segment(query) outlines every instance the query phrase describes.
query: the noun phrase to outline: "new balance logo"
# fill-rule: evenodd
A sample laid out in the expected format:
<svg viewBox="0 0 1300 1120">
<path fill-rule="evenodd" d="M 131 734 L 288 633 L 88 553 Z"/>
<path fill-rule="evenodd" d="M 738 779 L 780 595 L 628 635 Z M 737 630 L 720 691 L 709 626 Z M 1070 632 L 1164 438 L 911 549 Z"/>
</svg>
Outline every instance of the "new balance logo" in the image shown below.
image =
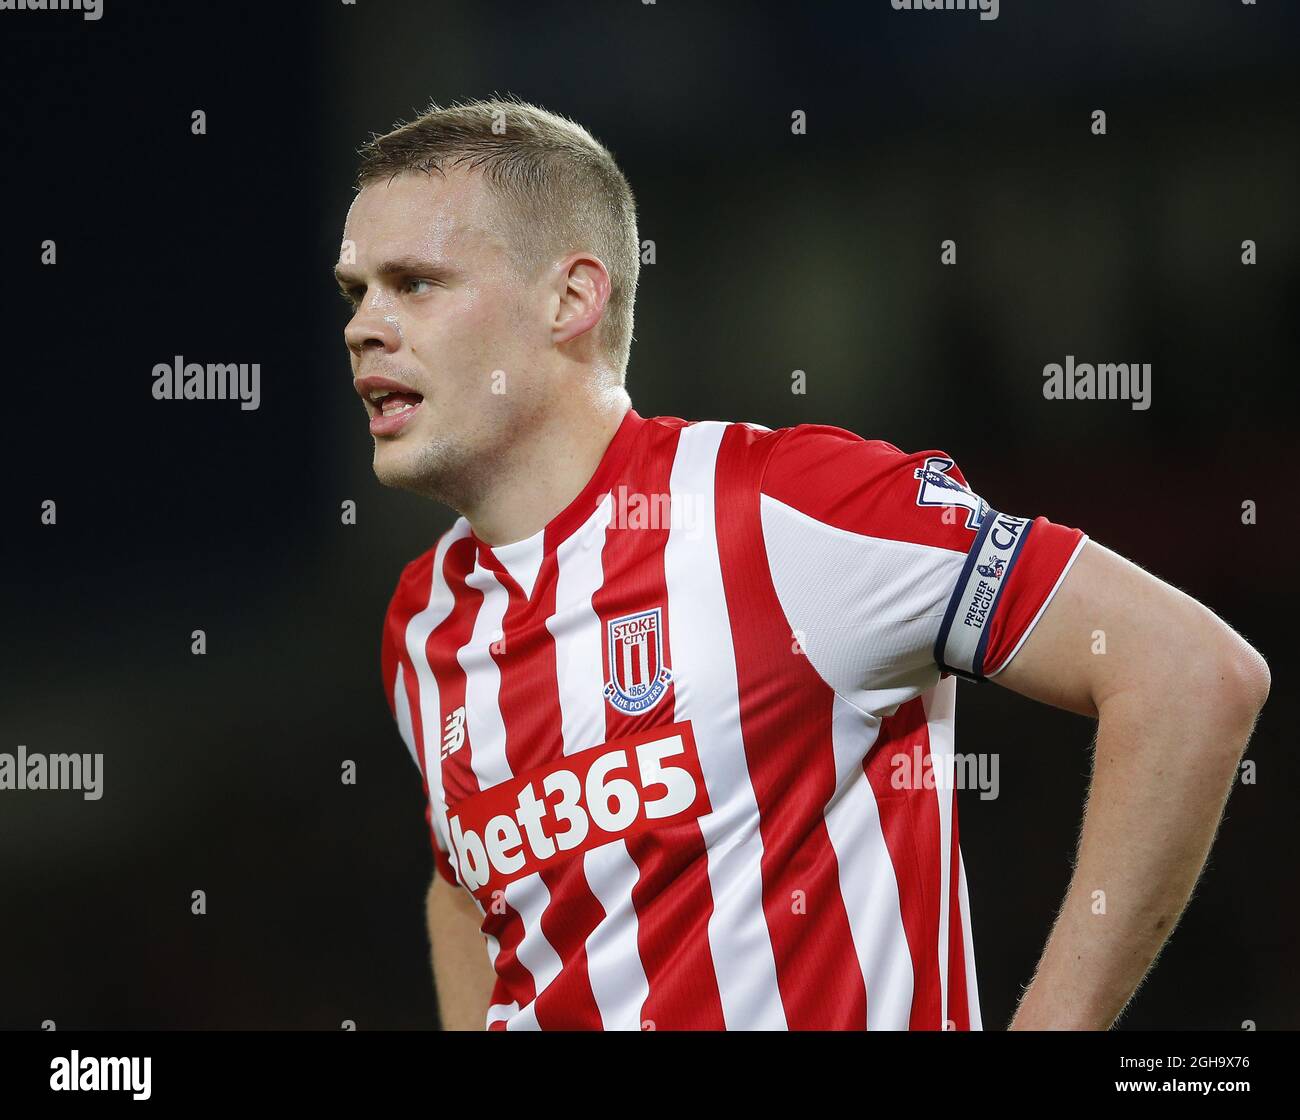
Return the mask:
<svg viewBox="0 0 1300 1120">
<path fill-rule="evenodd" d="M 465 710 L 462 705 L 449 713 L 445 721 L 440 757 L 443 761 L 451 754 L 460 749 L 465 739 Z"/>
</svg>

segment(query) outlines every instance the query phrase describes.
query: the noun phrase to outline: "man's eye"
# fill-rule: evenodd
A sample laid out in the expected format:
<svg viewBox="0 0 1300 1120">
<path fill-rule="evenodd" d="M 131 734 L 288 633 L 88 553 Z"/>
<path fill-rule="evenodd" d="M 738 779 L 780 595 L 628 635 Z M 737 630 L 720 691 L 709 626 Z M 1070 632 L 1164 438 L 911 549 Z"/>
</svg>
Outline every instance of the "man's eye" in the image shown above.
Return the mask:
<svg viewBox="0 0 1300 1120">
<path fill-rule="evenodd" d="M 353 287 L 345 289 L 341 288 L 339 290 L 340 297 L 347 305 L 354 309 L 358 306 L 364 294 L 364 288 L 358 287 Z"/>
<path fill-rule="evenodd" d="M 412 278 L 405 283 L 409 294 L 423 294 L 434 286 L 432 281 L 426 279 L 416 278 Z M 413 290 L 414 285 L 425 285 L 428 287 L 423 290 Z"/>
</svg>

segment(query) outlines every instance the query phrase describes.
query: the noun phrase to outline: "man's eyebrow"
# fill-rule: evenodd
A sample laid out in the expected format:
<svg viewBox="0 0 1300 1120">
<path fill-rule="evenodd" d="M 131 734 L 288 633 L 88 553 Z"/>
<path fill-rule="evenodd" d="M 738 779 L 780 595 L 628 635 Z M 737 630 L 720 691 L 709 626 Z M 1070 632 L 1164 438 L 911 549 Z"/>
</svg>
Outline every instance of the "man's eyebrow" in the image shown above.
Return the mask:
<svg viewBox="0 0 1300 1120">
<path fill-rule="evenodd" d="M 440 279 L 450 276 L 453 271 L 450 267 L 413 256 L 402 256 L 382 262 L 375 270 L 376 274 L 381 277 L 396 275 L 417 275 Z M 344 266 L 336 265 L 334 272 L 337 283 L 343 285 L 356 278 L 356 274 Z"/>
</svg>

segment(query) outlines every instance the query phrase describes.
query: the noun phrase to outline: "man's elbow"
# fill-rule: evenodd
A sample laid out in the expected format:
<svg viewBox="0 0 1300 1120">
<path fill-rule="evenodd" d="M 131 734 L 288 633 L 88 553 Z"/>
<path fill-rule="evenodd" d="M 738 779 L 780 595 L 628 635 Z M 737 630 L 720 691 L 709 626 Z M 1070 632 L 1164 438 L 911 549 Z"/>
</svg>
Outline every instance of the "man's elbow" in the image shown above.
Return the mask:
<svg viewBox="0 0 1300 1120">
<path fill-rule="evenodd" d="M 1265 658 L 1244 640 L 1234 635 L 1239 645 L 1234 663 L 1234 689 L 1239 701 L 1250 714 L 1253 721 L 1265 704 L 1271 688 L 1271 674 Z"/>
<path fill-rule="evenodd" d="M 1244 727 L 1247 732 L 1252 728 L 1269 694 L 1271 683 L 1270 671 L 1264 657 L 1244 639 L 1225 624 L 1210 645 L 1205 663 L 1205 671 L 1196 682 L 1201 701 L 1213 707 L 1230 725 Z"/>
</svg>

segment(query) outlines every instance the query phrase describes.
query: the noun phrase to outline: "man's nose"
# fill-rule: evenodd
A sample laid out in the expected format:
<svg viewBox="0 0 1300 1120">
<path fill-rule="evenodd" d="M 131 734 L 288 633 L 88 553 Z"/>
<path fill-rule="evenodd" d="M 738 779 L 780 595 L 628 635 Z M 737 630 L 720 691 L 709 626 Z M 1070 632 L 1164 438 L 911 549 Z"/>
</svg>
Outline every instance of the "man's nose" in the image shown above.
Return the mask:
<svg viewBox="0 0 1300 1120">
<path fill-rule="evenodd" d="M 385 316 L 381 309 L 372 304 L 361 305 L 345 328 L 345 340 L 349 349 L 359 357 L 368 349 L 377 349 L 393 353 L 401 346 L 401 334 L 394 316 Z"/>
</svg>

